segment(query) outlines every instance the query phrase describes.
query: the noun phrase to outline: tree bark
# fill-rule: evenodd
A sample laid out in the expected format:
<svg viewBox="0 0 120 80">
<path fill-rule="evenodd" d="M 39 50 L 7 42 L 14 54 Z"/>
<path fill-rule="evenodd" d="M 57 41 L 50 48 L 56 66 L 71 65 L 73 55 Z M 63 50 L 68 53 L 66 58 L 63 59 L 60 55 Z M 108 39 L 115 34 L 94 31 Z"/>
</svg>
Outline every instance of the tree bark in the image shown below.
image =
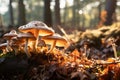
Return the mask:
<svg viewBox="0 0 120 80">
<path fill-rule="evenodd" d="M 25 6 L 23 2 L 23 0 L 19 0 L 18 3 L 18 25 L 24 25 L 26 22 L 25 10 Z"/>
<path fill-rule="evenodd" d="M 78 12 L 80 9 L 81 3 L 80 5 L 80 0 L 74 0 L 73 5 L 73 10 L 72 8 L 73 14 L 72 12 L 73 16 L 72 23 L 73 21 L 72 26 L 79 26 L 80 22 L 80 14 Z"/>
<path fill-rule="evenodd" d="M 61 21 L 60 12 L 60 0 L 55 0 L 55 24 L 57 25 L 61 25 Z"/>
<path fill-rule="evenodd" d="M 52 26 L 52 18 L 51 14 L 50 5 L 51 0 L 44 0 L 44 21 L 48 26 Z"/>
<path fill-rule="evenodd" d="M 14 25 L 14 19 L 13 12 L 12 1 L 14 0 L 9 0 L 9 6 L 10 18 L 10 25 Z"/>
<path fill-rule="evenodd" d="M 1 13 L 0 15 L 0 27 L 3 26 L 2 19 Z"/>
<path fill-rule="evenodd" d="M 115 12 L 116 6 L 116 4 L 117 0 L 106 0 L 105 10 L 107 11 L 107 15 L 106 20 L 104 24 L 106 25 L 110 25 L 114 22 L 113 21 L 112 17 Z"/>
<path fill-rule="evenodd" d="M 101 17 L 101 12 L 102 8 L 101 10 L 102 2 L 100 1 L 99 0 L 100 4 L 98 6 L 98 13 L 99 11 L 98 15 L 99 21 L 101 20 L 100 15 Z"/>
<path fill-rule="evenodd" d="M 73 13 L 72 20 L 72 26 L 76 26 L 76 4 L 75 0 L 74 0 L 73 4 L 72 15 Z"/>
</svg>

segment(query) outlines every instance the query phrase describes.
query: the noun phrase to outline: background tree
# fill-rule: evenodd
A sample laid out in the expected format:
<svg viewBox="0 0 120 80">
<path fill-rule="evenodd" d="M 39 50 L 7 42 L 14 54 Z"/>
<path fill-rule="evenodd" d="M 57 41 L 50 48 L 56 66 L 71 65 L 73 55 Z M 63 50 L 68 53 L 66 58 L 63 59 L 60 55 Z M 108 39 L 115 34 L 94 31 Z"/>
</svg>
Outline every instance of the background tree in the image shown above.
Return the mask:
<svg viewBox="0 0 120 80">
<path fill-rule="evenodd" d="M 50 8 L 50 4 L 51 0 L 43 0 L 44 2 L 44 21 L 48 26 L 52 26 L 52 17 Z"/>
<path fill-rule="evenodd" d="M 4 25 L 3 24 L 2 21 L 2 17 L 0 13 L 0 26 Z"/>
<path fill-rule="evenodd" d="M 75 26 L 79 26 L 80 21 L 80 17 L 79 12 L 81 5 L 80 4 L 80 0 L 74 0 L 73 5 L 72 12 L 73 10 L 73 14 L 72 23 L 73 21 L 72 25 Z"/>
<path fill-rule="evenodd" d="M 14 25 L 14 20 L 13 13 L 13 9 L 12 4 L 13 0 L 9 0 L 9 7 L 10 19 L 10 25 Z"/>
<path fill-rule="evenodd" d="M 61 21 L 60 12 L 60 0 L 55 0 L 55 24 L 57 25 L 61 25 Z"/>
<path fill-rule="evenodd" d="M 18 25 L 24 25 L 26 22 L 25 10 L 25 6 L 23 2 L 23 0 L 18 0 Z"/>
<path fill-rule="evenodd" d="M 105 8 L 106 7 L 104 3 L 108 1 L 108 0 L 101 0 L 103 1 L 97 0 L 59 0 L 61 4 L 62 4 L 60 8 L 61 24 L 64 28 L 65 25 L 65 28 L 76 28 L 78 29 L 82 27 L 86 28 L 89 27 L 95 27 L 97 25 L 100 18 L 100 14 Z M 24 1 L 26 9 L 25 12 L 26 16 L 26 21 L 28 22 L 34 20 L 46 21 L 44 22 L 51 25 L 54 21 L 54 25 L 55 23 L 55 0 L 46 0 L 48 3 L 45 4 L 49 6 L 45 8 L 44 2 L 46 1 L 44 0 L 21 0 Z M 7 2 L 11 0 L 0 0 L 0 14 L 2 15 L 4 24 L 3 25 L 7 27 L 10 23 L 11 24 L 10 16 L 9 7 L 9 2 Z M 18 16 L 19 18 L 19 19 L 25 19 L 18 15 L 18 0 L 12 0 L 13 8 L 14 20 L 14 25 L 17 25 L 18 23 Z M 120 20 L 119 17 L 120 9 L 119 11 L 120 5 L 118 4 L 117 4 L 116 11 L 117 20 L 119 21 Z M 20 6 L 20 8 L 24 9 L 23 6 Z M 120 1 L 120 0 L 117 0 L 117 3 L 119 3 Z M 99 2 L 102 2 L 101 6 L 100 4 L 99 6 Z M 80 11 L 84 11 L 83 12 L 81 15 Z M 53 15 L 51 20 L 51 14 Z M 21 23 L 20 20 L 19 21 L 19 25 Z M 20 11 L 20 13 L 23 12 L 25 11 Z M 112 2 L 116 2 L 115 0 Z M 66 5 L 66 6 L 64 5 L 65 3 Z M 50 8 L 50 6 L 51 7 L 51 11 Z M 48 10 L 49 8 L 49 11 L 46 10 Z M 108 17 L 109 18 L 112 16 Z M 111 4 L 113 5 L 113 3 Z M 7 9 L 8 7 L 8 11 Z M 113 8 L 109 8 L 111 9 Z M 99 19 L 98 17 L 99 15 Z M 110 0 L 111 1 L 113 0 Z M 58 18 L 57 19 L 58 21 Z M 22 21 L 24 20 L 21 20 Z M 53 19 L 53 22 L 52 21 Z"/>
<path fill-rule="evenodd" d="M 64 24 L 66 24 L 67 18 L 68 8 L 67 10 L 68 6 L 67 0 L 65 0 L 65 6 L 64 10 L 63 19 Z"/>
<path fill-rule="evenodd" d="M 104 24 L 107 25 L 111 25 L 113 23 L 113 19 L 112 19 L 114 12 L 115 14 L 116 4 L 117 0 L 106 0 L 105 10 L 107 11 L 107 15 L 106 20 Z"/>
<path fill-rule="evenodd" d="M 76 11 L 76 1 L 74 0 L 72 10 L 73 17 L 72 20 L 72 26 L 76 26 L 76 13 L 75 15 Z"/>
</svg>

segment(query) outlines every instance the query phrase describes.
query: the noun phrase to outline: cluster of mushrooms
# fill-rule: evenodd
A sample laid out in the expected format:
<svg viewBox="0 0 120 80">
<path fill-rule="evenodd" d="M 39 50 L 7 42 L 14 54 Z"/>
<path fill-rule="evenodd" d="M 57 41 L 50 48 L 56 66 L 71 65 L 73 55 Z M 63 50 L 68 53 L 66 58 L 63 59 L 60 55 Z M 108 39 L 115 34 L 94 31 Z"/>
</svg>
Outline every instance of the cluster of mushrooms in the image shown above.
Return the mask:
<svg viewBox="0 0 120 80">
<path fill-rule="evenodd" d="M 13 50 L 15 51 L 15 55 L 17 55 L 17 51 L 19 50 L 23 50 L 26 53 L 27 57 L 31 57 L 31 52 L 37 53 L 36 52 L 40 49 L 42 48 L 40 47 L 44 47 L 47 46 L 48 49 L 46 53 L 50 53 L 52 50 L 53 52 L 53 50 L 55 46 L 60 47 L 64 47 L 68 45 L 68 44 L 67 40 L 58 34 L 56 33 L 55 32 L 52 28 L 50 28 L 44 23 L 40 21 L 32 21 L 28 23 L 28 24 L 21 26 L 18 28 L 19 32 L 15 31 L 17 30 L 12 30 L 8 33 L 4 34 L 3 37 L 6 41 L 6 43 L 4 43 L 0 44 L 0 49 L 4 52 L 9 52 Z"/>
</svg>

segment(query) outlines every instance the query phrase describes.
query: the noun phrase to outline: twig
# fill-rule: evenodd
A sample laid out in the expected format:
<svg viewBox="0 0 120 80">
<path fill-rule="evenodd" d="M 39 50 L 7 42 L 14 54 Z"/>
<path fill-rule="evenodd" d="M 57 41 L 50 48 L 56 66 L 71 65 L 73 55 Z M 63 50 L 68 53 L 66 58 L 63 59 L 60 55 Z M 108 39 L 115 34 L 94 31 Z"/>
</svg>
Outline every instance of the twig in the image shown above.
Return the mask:
<svg viewBox="0 0 120 80">
<path fill-rule="evenodd" d="M 120 61 L 110 62 L 104 61 L 99 62 L 95 63 L 98 65 L 107 65 L 120 63 Z"/>
<path fill-rule="evenodd" d="M 62 28 L 58 25 L 58 27 L 60 30 L 65 36 L 69 41 L 70 39 L 64 29 Z"/>
<path fill-rule="evenodd" d="M 112 45 L 112 47 L 114 52 L 114 56 L 117 60 L 117 55 L 116 46 L 114 42 Z"/>
<path fill-rule="evenodd" d="M 71 39 L 69 37 L 63 28 L 61 28 L 58 24 L 58 27 L 63 34 L 64 34 L 66 38 L 70 43 L 70 44 L 75 42 Z"/>
</svg>

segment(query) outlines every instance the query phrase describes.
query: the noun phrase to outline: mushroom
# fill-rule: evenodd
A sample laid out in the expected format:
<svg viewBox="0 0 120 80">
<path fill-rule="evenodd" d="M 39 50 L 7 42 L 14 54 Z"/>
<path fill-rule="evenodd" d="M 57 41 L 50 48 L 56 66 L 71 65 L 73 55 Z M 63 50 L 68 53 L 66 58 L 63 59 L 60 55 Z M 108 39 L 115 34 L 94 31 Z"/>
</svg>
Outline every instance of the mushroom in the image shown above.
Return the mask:
<svg viewBox="0 0 120 80">
<path fill-rule="evenodd" d="M 54 34 L 53 36 L 45 36 L 40 39 L 43 40 L 44 40 L 46 44 L 51 45 L 51 47 L 49 51 L 46 53 L 49 53 L 53 50 L 55 46 L 62 47 L 68 46 L 68 44 L 67 40 L 58 34 Z"/>
<path fill-rule="evenodd" d="M 6 48 L 8 44 L 9 43 L 4 43 L 0 44 L 0 50 L 4 51 L 3 52 L 3 54 L 7 52 L 8 52 L 7 48 Z"/>
<path fill-rule="evenodd" d="M 7 48 L 10 52 L 11 51 L 10 42 L 12 37 L 16 37 L 17 36 L 17 32 L 15 30 L 11 30 L 10 32 L 3 35 L 3 39 L 4 37 L 7 41 Z"/>
<path fill-rule="evenodd" d="M 114 38 L 109 38 L 108 41 L 110 45 L 111 45 L 114 52 L 114 57 L 117 59 L 118 56 L 117 55 L 116 47 L 115 40 Z"/>
<path fill-rule="evenodd" d="M 26 25 L 22 26 L 19 27 L 19 31 L 26 33 L 30 32 L 31 33 L 36 37 L 35 49 L 36 47 L 37 49 L 37 47 L 39 36 L 44 36 L 53 35 L 54 34 L 54 30 L 51 28 L 50 28 L 44 23 L 40 21 L 32 21 Z"/>
<path fill-rule="evenodd" d="M 27 26 L 41 26 L 48 27 L 46 24 L 40 21 L 32 21 L 28 23 Z"/>
<path fill-rule="evenodd" d="M 19 50 L 22 50 L 19 48 L 22 48 L 23 43 L 24 45 L 25 40 L 21 39 L 16 38 L 18 37 L 15 37 L 11 38 L 11 40 L 10 45 L 15 52 L 15 55 L 17 55 Z"/>
<path fill-rule="evenodd" d="M 37 40 L 36 39 L 33 34 L 29 33 L 19 33 L 18 35 L 18 39 L 25 39 L 26 43 L 25 41 L 25 45 L 24 50 L 28 58 L 31 57 L 31 54 L 29 53 L 27 47 L 28 49 L 28 41 L 32 40 L 33 41 Z"/>
</svg>

